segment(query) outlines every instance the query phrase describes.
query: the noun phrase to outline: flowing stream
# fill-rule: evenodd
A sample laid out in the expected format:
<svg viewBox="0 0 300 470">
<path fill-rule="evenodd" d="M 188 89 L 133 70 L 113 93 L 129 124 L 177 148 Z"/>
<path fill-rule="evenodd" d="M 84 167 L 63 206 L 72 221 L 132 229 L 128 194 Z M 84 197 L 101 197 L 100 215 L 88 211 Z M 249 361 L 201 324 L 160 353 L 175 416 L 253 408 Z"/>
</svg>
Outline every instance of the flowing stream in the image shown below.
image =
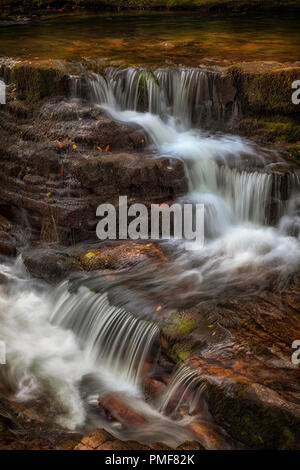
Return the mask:
<svg viewBox="0 0 300 470">
<path fill-rule="evenodd" d="M 148 133 L 154 158 L 159 155 L 174 157 L 184 161 L 190 191 L 182 200 L 205 203 L 205 244 L 202 249 L 191 252 L 184 251 L 182 244 L 171 240 L 168 245 L 174 250 L 170 263 L 157 274 L 148 270 L 137 274 L 133 280 L 162 297 L 169 293 L 166 303 L 175 304 L 191 295 L 214 297 L 218 295 L 230 295 L 230 289 L 263 286 L 274 272 L 281 283 L 300 267 L 299 210 L 299 177 L 296 173 L 287 176 L 288 200 L 283 200 L 271 165 L 281 160 L 274 152 L 257 148 L 253 143 L 234 136 L 209 133 L 193 127 L 196 113 L 200 120 L 222 115 L 222 103 L 214 91 L 215 75 L 194 69 L 160 70 L 151 73 L 134 69 L 119 70 L 107 69 L 105 75 L 91 74 L 87 82 L 89 97 L 95 106 L 100 106 L 116 120 L 140 125 Z M 12 391 L 16 400 L 40 403 L 40 410 L 44 405 L 45 415 L 70 430 L 95 428 L 103 426 L 119 437 L 136 439 L 143 442 L 162 441 L 174 446 L 192 437 L 188 425 L 190 419 L 168 411 L 172 402 L 176 399 L 176 411 L 187 401 L 192 413 L 201 401 L 202 383 L 196 374 L 185 367 L 175 372 L 160 400 L 154 404 L 147 403 L 143 397 L 142 378 L 146 373 L 149 360 L 155 363 L 159 330 L 153 318 L 143 318 L 114 303 L 108 292 L 94 290 L 90 283 L 65 281 L 55 288 L 30 278 L 19 258 L 14 265 L 0 264 L 0 340 L 5 342 L 7 350 L 7 365 L 0 367 L 1 381 Z M 108 421 L 98 410 L 98 397 L 116 393 L 145 420 L 145 424 L 138 428 Z M 74 78 L 74 93 L 80 98 L 83 83 L 81 78 Z M 232 117 L 238 112 L 237 107 L 232 107 Z M 188 281 L 189 289 L 179 288 Z"/>
</svg>

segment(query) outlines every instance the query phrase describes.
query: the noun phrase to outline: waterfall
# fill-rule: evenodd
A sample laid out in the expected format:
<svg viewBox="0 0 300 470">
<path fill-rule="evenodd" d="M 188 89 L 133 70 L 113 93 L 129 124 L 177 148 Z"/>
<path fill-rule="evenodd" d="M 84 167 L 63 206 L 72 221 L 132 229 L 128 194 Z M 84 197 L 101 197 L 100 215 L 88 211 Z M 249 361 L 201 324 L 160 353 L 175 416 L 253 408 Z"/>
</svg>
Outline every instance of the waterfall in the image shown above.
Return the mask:
<svg viewBox="0 0 300 470">
<path fill-rule="evenodd" d="M 288 198 L 285 211 L 279 221 L 279 228 L 280 232 L 287 236 L 291 236 L 300 239 L 300 172 L 296 172 L 296 173 L 289 175 L 288 182 L 288 187 L 287 189 L 289 198 Z"/>
<path fill-rule="evenodd" d="M 130 68 L 124 70 L 107 68 L 102 75 L 90 72 L 88 78 L 73 77 L 73 96 L 89 99 L 118 121 L 141 126 L 148 134 L 153 154 L 180 159 L 184 164 L 190 190 L 179 202 L 191 201 L 205 204 L 205 244 L 199 250 L 185 252 L 180 242 L 169 241 L 168 263 L 138 267 L 134 273 L 125 271 L 115 274 L 128 283 L 126 293 L 131 291 L 130 281 L 135 284 L 132 292 L 141 287 L 150 300 L 153 292 L 166 306 L 191 305 L 190 301 L 236 297 L 259 291 L 277 276 L 284 281 L 300 267 L 300 228 L 299 174 L 289 175 L 283 172 L 272 172 L 266 152 L 245 139 L 227 135 L 213 135 L 191 126 L 206 119 L 224 118 L 227 112 L 219 92 L 219 75 L 215 72 L 189 68 L 169 69 L 163 68 L 153 71 Z M 46 402 L 46 413 L 62 426 L 75 429 L 86 424 L 90 406 L 95 405 L 97 418 L 95 427 L 104 427 L 99 422 L 98 396 L 102 393 L 122 393 L 126 402 L 145 418 L 146 426 L 120 435 L 150 442 L 157 440 L 176 443 L 191 437 L 178 417 L 187 404 L 189 413 L 197 412 L 202 399 L 202 379 L 196 372 L 186 367 L 179 368 L 172 378 L 156 409 L 143 400 L 141 383 L 150 354 L 154 351 L 159 331 L 156 325 L 112 304 L 108 293 L 95 292 L 80 281 L 66 281 L 54 288 L 30 279 L 19 261 L 15 266 L 0 265 L 0 274 L 5 279 L 0 285 L 0 340 L 6 342 L 8 365 L 0 370 L 1 380 L 15 395 L 16 399 Z M 272 211 L 276 212 L 274 227 L 269 226 Z M 111 427 L 106 423 L 109 428 L 121 430 L 115 422 Z"/>
<path fill-rule="evenodd" d="M 214 85 L 216 77 L 202 70 L 170 68 L 149 72 L 133 69 L 118 70 L 112 69 L 106 71 L 104 80 L 96 81 L 96 76 L 89 78 L 89 90 L 100 85 L 106 87 L 102 95 L 113 96 L 114 100 L 109 102 L 105 99 L 94 98 L 94 104 L 101 107 L 114 119 L 128 124 L 133 123 L 144 128 L 156 154 L 177 158 L 184 162 L 190 192 L 178 202 L 204 203 L 205 209 L 205 243 L 199 252 L 178 254 L 171 272 L 161 273 L 161 285 L 171 291 L 175 285 L 190 277 L 189 289 L 179 295 L 184 301 L 191 295 L 214 297 L 237 287 L 241 293 L 242 283 L 254 289 L 265 286 L 275 271 L 279 281 L 285 281 L 300 265 L 300 252 L 298 238 L 290 236 L 298 233 L 298 222 L 294 215 L 282 219 L 287 210 L 295 212 L 290 202 L 292 194 L 299 194 L 299 176 L 280 170 L 283 161 L 275 152 L 260 148 L 253 143 L 240 137 L 220 134 L 213 135 L 200 129 L 190 128 L 195 114 L 201 115 L 201 108 L 207 114 L 210 106 L 219 106 L 217 89 Z M 145 274 L 143 281 L 149 290 L 158 289 L 157 282 L 153 281 Z M 142 91 L 143 95 L 145 112 L 140 111 Z"/>
<path fill-rule="evenodd" d="M 184 365 L 179 367 L 173 376 L 164 394 L 161 398 L 159 408 L 162 413 L 167 413 L 169 407 L 173 408 L 172 403 L 173 402 L 177 405 L 173 413 L 179 409 L 181 405 L 188 404 L 190 413 L 192 413 L 198 408 L 201 397 L 203 385 L 203 381 L 200 375 L 195 371 Z"/>
<path fill-rule="evenodd" d="M 143 111 L 162 116 L 171 115 L 186 127 L 190 127 L 193 123 L 198 125 L 213 119 L 222 119 L 226 117 L 233 117 L 236 112 L 237 103 L 233 101 L 228 113 L 223 102 L 222 91 L 219 86 L 220 78 L 220 73 L 214 71 L 191 68 L 160 68 L 154 71 L 130 67 L 126 69 L 108 68 L 104 70 L 103 74 L 92 73 L 85 83 L 85 79 L 73 77 L 73 92 L 76 96 L 83 97 L 83 89 L 87 86 L 90 100 L 94 103 L 116 106 L 121 110 Z"/>
<path fill-rule="evenodd" d="M 95 104 L 104 107 L 115 119 L 127 122 L 133 122 L 144 127 L 150 138 L 161 153 L 170 155 L 184 160 L 189 181 L 191 193 L 198 193 L 207 206 L 206 212 L 207 236 L 213 236 L 223 232 L 217 225 L 221 220 L 213 216 L 225 211 L 225 225 L 247 221 L 262 225 L 268 224 L 271 218 L 270 200 L 274 186 L 272 173 L 263 172 L 264 159 L 263 155 L 259 155 L 253 145 L 236 137 L 222 136 L 215 137 L 207 135 L 201 131 L 191 130 L 192 123 L 200 123 L 205 119 L 224 117 L 224 106 L 218 85 L 220 78 L 220 73 L 208 70 L 180 68 L 162 68 L 152 71 L 133 68 L 122 69 L 108 68 L 104 70 L 103 75 L 91 73 L 86 80 L 86 85 L 89 91 L 89 99 Z M 242 169 L 243 160 L 251 161 L 250 167 L 260 167 L 259 171 Z M 80 97 L 82 85 L 78 86 L 78 79 L 75 79 L 75 94 Z M 272 199 L 280 200 L 280 191 Z M 230 165 L 231 159 L 235 159 L 235 166 Z"/>
<path fill-rule="evenodd" d="M 58 288 L 56 302 L 50 319 L 52 323 L 73 331 L 81 343 L 85 356 L 91 361 L 107 371 L 118 380 L 131 384 L 137 387 L 139 386 L 143 367 L 152 345 L 158 334 L 158 327 L 153 323 L 135 318 L 129 313 L 123 309 L 110 305 L 106 293 L 100 295 L 92 292 L 87 287 L 80 287 L 77 293 L 69 293 L 66 282 Z"/>
</svg>

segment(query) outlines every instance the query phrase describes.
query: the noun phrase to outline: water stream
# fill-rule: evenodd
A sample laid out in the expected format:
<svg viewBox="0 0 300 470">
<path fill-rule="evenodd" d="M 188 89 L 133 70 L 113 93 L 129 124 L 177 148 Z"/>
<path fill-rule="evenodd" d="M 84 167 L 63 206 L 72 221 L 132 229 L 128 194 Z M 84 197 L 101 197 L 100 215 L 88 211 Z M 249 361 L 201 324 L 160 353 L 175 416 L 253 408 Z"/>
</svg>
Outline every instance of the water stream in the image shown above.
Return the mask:
<svg viewBox="0 0 300 470">
<path fill-rule="evenodd" d="M 182 199 L 205 203 L 205 245 L 203 249 L 186 253 L 180 242 L 170 241 L 173 253 L 168 264 L 157 275 L 148 267 L 136 274 L 122 274 L 123 278 L 154 293 L 168 305 L 177 304 L 196 294 L 202 298 L 230 295 L 233 289 L 263 286 L 274 273 L 281 283 L 300 267 L 299 210 L 299 175 L 289 176 L 289 200 L 284 201 L 274 185 L 274 175 L 268 169 L 269 162 L 280 161 L 279 156 L 265 149 L 259 149 L 252 143 L 235 136 L 213 135 L 193 126 L 195 107 L 203 118 L 214 112 L 219 113 L 221 105 L 214 93 L 214 76 L 194 69 L 182 69 L 175 72 L 160 69 L 149 75 L 135 69 L 120 71 L 107 69 L 105 76 L 92 74 L 88 80 L 91 101 L 117 120 L 142 126 L 149 136 L 153 157 L 163 155 L 181 159 L 184 163 L 189 184 L 189 193 Z M 155 361 L 159 331 L 153 316 L 145 319 L 114 303 L 108 292 L 95 290 L 88 282 L 72 282 L 67 280 L 55 288 L 30 278 L 19 258 L 14 265 L 0 264 L 0 340 L 5 341 L 7 348 L 7 365 L 0 368 L 1 380 L 13 393 L 16 400 L 38 402 L 46 415 L 70 430 L 104 426 L 116 435 L 145 442 L 160 441 L 175 445 L 191 437 L 188 425 L 190 418 L 167 412 L 171 402 L 177 399 L 177 409 L 187 403 L 193 413 L 201 399 L 202 383 L 195 373 L 187 369 L 176 370 L 159 403 L 148 403 L 144 400 L 142 381 L 150 358 Z M 114 393 L 144 418 L 146 424 L 138 428 L 108 421 L 98 411 L 97 397 Z M 274 225 L 270 225 L 270 201 L 272 197 L 281 207 Z M 74 78 L 74 92 L 80 98 L 81 78 Z M 146 100 L 142 111 L 140 85 L 143 80 Z M 204 418 L 208 419 L 207 410 L 202 409 Z"/>
</svg>

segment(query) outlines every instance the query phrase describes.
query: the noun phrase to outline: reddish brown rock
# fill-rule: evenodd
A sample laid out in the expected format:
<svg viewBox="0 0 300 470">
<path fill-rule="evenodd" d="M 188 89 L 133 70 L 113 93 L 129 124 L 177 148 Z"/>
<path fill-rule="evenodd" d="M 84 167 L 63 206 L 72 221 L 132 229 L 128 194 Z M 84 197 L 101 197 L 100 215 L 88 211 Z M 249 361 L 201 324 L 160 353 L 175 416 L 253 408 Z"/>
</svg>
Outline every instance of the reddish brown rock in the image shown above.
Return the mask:
<svg viewBox="0 0 300 470">
<path fill-rule="evenodd" d="M 209 410 L 216 422 L 236 440 L 252 448 L 297 449 L 300 441 L 299 429 L 300 419 L 300 409 L 298 401 L 298 386 L 300 378 L 299 367 L 291 362 L 293 340 L 300 337 L 299 309 L 300 287 L 300 278 L 296 277 L 288 287 L 253 296 L 251 301 L 242 299 L 237 302 L 203 302 L 201 306 L 187 311 L 189 322 L 184 326 L 189 327 L 189 342 L 183 337 L 181 329 L 178 333 L 172 329 L 165 328 L 164 332 L 171 345 L 169 352 L 174 356 L 179 351 L 187 366 L 197 372 L 202 383 L 205 387 L 203 396 L 207 402 Z"/>
<path fill-rule="evenodd" d="M 113 418 L 120 423 L 125 427 L 140 426 L 144 426 L 148 423 L 144 418 L 133 410 L 128 403 L 124 401 L 124 399 L 116 394 L 110 394 L 106 395 L 102 395 L 98 400 L 100 407 L 104 408 L 107 413 Z"/>
<path fill-rule="evenodd" d="M 145 390 L 146 396 L 148 395 L 151 399 L 155 401 L 162 397 L 162 396 L 166 389 L 166 385 L 162 382 L 151 377 L 145 377 L 143 382 Z"/>
</svg>

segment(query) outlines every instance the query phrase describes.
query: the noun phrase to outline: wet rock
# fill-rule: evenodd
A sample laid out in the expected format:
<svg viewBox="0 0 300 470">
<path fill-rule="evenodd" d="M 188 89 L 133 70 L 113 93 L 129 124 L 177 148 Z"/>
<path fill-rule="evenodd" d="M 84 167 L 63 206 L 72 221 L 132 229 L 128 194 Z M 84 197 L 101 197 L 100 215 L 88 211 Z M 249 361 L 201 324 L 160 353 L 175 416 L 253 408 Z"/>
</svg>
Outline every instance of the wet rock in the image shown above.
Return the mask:
<svg viewBox="0 0 300 470">
<path fill-rule="evenodd" d="M 4 76 L 5 82 L 9 83 L 13 82 L 16 86 L 20 97 L 26 99 L 37 100 L 51 96 L 68 96 L 70 83 L 68 75 L 64 69 L 62 63 L 47 61 L 37 63 L 33 63 L 30 61 L 25 61 L 21 62 L 2 59 L 0 65 L 0 76 Z"/>
<path fill-rule="evenodd" d="M 118 194 L 138 199 L 134 202 L 162 202 L 186 191 L 186 183 L 182 161 L 165 158 L 154 159 L 151 154 L 142 152 L 147 141 L 143 131 L 137 126 L 128 126 L 111 120 L 99 110 L 75 101 L 49 99 L 33 103 L 30 115 L 25 104 L 25 109 L 20 110 L 20 101 L 11 90 L 8 95 L 8 105 L 1 110 L 3 121 L 0 132 L 0 183 L 0 198 L 10 209 L 10 220 L 17 224 L 22 217 L 29 226 L 34 240 L 39 239 L 46 242 L 60 242 L 67 245 L 84 240 L 96 238 L 95 228 L 97 223 L 96 208 L 103 202 L 117 203 Z"/>
<path fill-rule="evenodd" d="M 195 441 L 187 441 L 185 442 L 176 448 L 179 450 L 191 451 L 192 450 L 204 450 L 204 448 L 199 442 Z"/>
<path fill-rule="evenodd" d="M 227 439 L 221 429 L 217 426 L 209 422 L 199 420 L 195 420 L 188 424 L 189 429 L 194 433 L 196 441 L 200 443 L 204 449 L 209 450 L 231 450 L 234 446 L 228 437 Z"/>
<path fill-rule="evenodd" d="M 83 436 L 79 433 L 75 433 L 64 430 L 57 426 L 53 425 L 53 422 L 44 422 L 39 418 L 38 414 L 30 404 L 25 404 L 18 403 L 14 400 L 11 401 L 7 399 L 7 393 L 0 386 L 0 446 L 1 450 L 43 450 L 47 449 L 52 450 L 63 448 L 73 449 Z"/>
<path fill-rule="evenodd" d="M 164 393 L 166 389 L 166 385 L 161 381 L 155 379 L 151 377 L 145 377 L 143 382 L 145 390 L 145 394 L 151 398 L 151 400 L 156 401 L 163 396 L 163 392 Z"/>
<path fill-rule="evenodd" d="M 149 447 L 146 446 L 134 441 L 122 441 L 110 434 L 106 431 L 102 429 L 97 429 L 92 431 L 86 436 L 82 439 L 80 443 L 76 446 L 74 450 L 149 450 Z"/>
<path fill-rule="evenodd" d="M 299 420 L 298 385 L 300 377 L 298 367 L 292 363 L 291 356 L 293 352 L 291 345 L 296 338 L 300 337 L 299 318 L 300 278 L 296 277 L 290 285 L 283 290 L 277 289 L 264 294 L 253 296 L 251 301 L 239 299 L 238 303 L 233 301 L 221 302 L 202 302 L 201 306 L 189 310 L 189 315 L 193 320 L 193 327 L 187 340 L 166 322 L 164 329 L 164 333 L 169 345 L 168 353 L 177 360 L 182 361 L 199 375 L 199 379 L 204 387 L 204 396 L 210 412 L 215 421 L 237 441 L 256 449 L 296 449 L 299 441 Z"/>
<path fill-rule="evenodd" d="M 82 243 L 72 247 L 67 247 L 60 245 L 44 243 L 39 244 L 40 246 L 20 248 L 25 266 L 32 275 L 52 283 L 60 282 L 72 273 L 83 271 L 88 272 L 99 270 L 108 270 L 108 280 L 113 280 L 114 276 L 110 271 L 131 268 L 145 262 L 156 264 L 164 263 L 166 260 L 165 256 L 157 246 L 151 242 L 144 242 L 136 243 L 129 240 L 124 242 L 118 241 L 114 241 L 95 243 Z"/>
<path fill-rule="evenodd" d="M 223 381 L 222 386 L 210 383 L 207 387 L 207 399 L 211 409 L 214 409 L 214 414 L 218 422 L 230 431 L 238 439 L 250 447 L 257 449 L 280 449 L 289 450 L 298 448 L 299 438 L 299 405 L 284 399 L 276 392 L 259 384 L 242 384 L 233 382 L 229 379 L 227 383 Z M 231 409 L 231 413 L 227 412 Z"/>
<path fill-rule="evenodd" d="M 173 449 L 166 444 L 159 442 L 151 443 L 147 446 L 139 443 L 135 441 L 123 441 L 115 437 L 106 431 L 102 429 L 96 429 L 87 434 L 80 442 L 80 443 L 75 446 L 74 450 L 154 450 L 156 451 L 161 450 L 165 451 Z M 203 446 L 199 443 L 195 441 L 186 441 L 175 449 L 182 450 L 203 450 Z"/>
<path fill-rule="evenodd" d="M 98 402 L 100 407 L 104 408 L 107 413 L 114 419 L 118 422 L 122 424 L 122 426 L 126 428 L 134 426 L 144 426 L 148 423 L 144 418 L 131 408 L 128 403 L 124 401 L 121 397 L 116 394 L 107 394 L 99 397 Z"/>
<path fill-rule="evenodd" d="M 287 64 L 286 65 L 274 62 L 264 62 L 245 62 L 229 67 L 229 71 L 235 79 L 236 85 L 239 91 L 239 99 L 243 108 L 248 114 L 252 113 L 258 115 L 262 113 L 285 114 L 293 114 L 297 113 L 296 106 L 292 103 L 291 96 L 291 85 L 299 76 L 299 65 Z"/>
<path fill-rule="evenodd" d="M 7 256 L 15 256 L 16 254 L 16 248 L 15 241 L 11 235 L 12 228 L 12 224 L 4 217 L 0 215 L 0 254 Z"/>
<path fill-rule="evenodd" d="M 79 269 L 79 267 L 74 265 L 74 261 L 71 256 L 64 252 L 51 247 L 44 247 L 42 248 L 35 248 L 24 250 L 22 254 L 24 263 L 29 272 L 36 277 L 43 279 L 50 283 L 55 283 L 62 280 L 74 270 Z"/>
</svg>

